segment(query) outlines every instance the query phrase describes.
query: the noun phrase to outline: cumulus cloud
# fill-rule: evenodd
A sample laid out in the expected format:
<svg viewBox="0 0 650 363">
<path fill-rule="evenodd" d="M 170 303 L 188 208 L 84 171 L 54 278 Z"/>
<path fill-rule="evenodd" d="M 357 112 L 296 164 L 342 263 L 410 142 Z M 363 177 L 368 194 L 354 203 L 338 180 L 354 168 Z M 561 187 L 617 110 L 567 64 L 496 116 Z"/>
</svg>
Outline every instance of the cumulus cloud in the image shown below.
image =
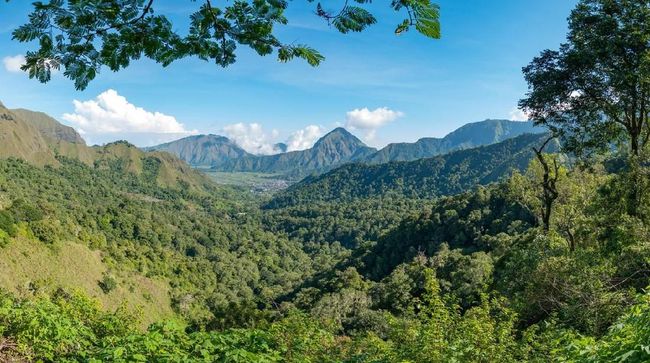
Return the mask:
<svg viewBox="0 0 650 363">
<path fill-rule="evenodd" d="M 287 147 L 287 151 L 305 150 L 312 147 L 317 140 L 324 134 L 324 128 L 320 126 L 314 125 L 309 125 L 303 129 L 296 131 L 290 135 L 286 142 Z"/>
<path fill-rule="evenodd" d="M 196 130 L 188 130 L 172 116 L 157 112 L 148 111 L 131 103 L 124 97 L 118 94 L 115 90 L 109 89 L 92 100 L 85 101 L 73 100 L 75 113 L 65 113 L 62 118 L 69 122 L 83 135 L 91 142 L 103 142 L 124 139 L 142 146 L 147 146 L 161 140 L 167 140 L 198 133 Z"/>
<path fill-rule="evenodd" d="M 511 122 L 512 121 L 528 121 L 529 119 L 528 115 L 525 112 L 518 108 L 513 108 L 509 114 Z"/>
<path fill-rule="evenodd" d="M 222 132 L 242 148 L 247 151 L 254 154 L 267 155 L 274 154 L 280 152 L 277 148 L 274 141 L 278 136 L 278 130 L 271 130 L 270 132 L 266 132 L 261 124 L 255 123 L 246 124 L 244 123 L 236 123 L 224 127 Z"/>
<path fill-rule="evenodd" d="M 284 143 L 286 146 L 286 150 L 282 150 L 278 144 L 279 132 L 274 129 L 270 131 L 266 131 L 262 125 L 258 123 L 237 123 L 223 127 L 220 132 L 229 138 L 245 150 L 251 153 L 261 155 L 270 155 L 280 153 L 286 151 L 294 151 L 307 149 L 312 147 L 317 140 L 324 134 L 324 128 L 316 125 L 310 125 L 305 127 L 290 134 Z"/>
<path fill-rule="evenodd" d="M 25 64 L 26 62 L 25 56 L 21 54 L 14 56 L 8 56 L 3 58 L 3 64 L 5 68 L 8 72 L 16 73 L 20 73 L 25 71 L 21 70 L 21 66 Z"/>
<path fill-rule="evenodd" d="M 404 115 L 402 112 L 392 110 L 386 107 L 382 107 L 371 111 L 367 108 L 355 109 L 346 113 L 346 127 L 354 130 L 356 129 L 365 130 L 366 135 L 365 136 L 368 141 L 374 139 L 377 129 L 378 129 L 387 124 L 396 120 Z"/>
</svg>

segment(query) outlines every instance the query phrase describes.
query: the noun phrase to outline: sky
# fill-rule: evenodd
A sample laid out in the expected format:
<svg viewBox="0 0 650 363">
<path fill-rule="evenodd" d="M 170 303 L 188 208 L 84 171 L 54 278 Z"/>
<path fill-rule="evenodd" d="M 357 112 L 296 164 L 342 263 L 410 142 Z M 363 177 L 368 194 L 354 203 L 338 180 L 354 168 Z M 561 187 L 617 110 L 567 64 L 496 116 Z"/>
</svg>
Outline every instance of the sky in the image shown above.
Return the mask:
<svg viewBox="0 0 650 363">
<path fill-rule="evenodd" d="M 0 101 L 10 108 L 24 108 L 45 112 L 65 124 L 75 127 L 90 145 L 125 139 L 139 146 L 148 146 L 194 134 L 213 133 L 228 136 L 249 151 L 261 154 L 275 153 L 274 143 L 286 142 L 291 151 L 311 147 L 316 139 L 335 127 L 345 127 L 371 146 L 380 147 L 392 142 L 412 142 L 422 137 L 441 137 L 466 123 L 492 118 L 520 120 L 526 117 L 515 108 L 528 89 L 520 70 L 544 49 L 556 49 L 565 39 L 567 28 L 566 19 L 578 0 L 498 0 L 436 0 L 441 8 L 442 40 L 432 40 L 412 31 L 396 37 L 394 29 L 404 16 L 391 10 L 388 1 L 376 1 L 369 7 L 379 22 L 362 33 L 341 34 L 313 14 L 316 4 L 301 0 L 290 1 L 287 13 L 289 24 L 275 30 L 283 42 L 305 43 L 321 52 L 327 58 L 319 67 L 311 67 L 301 60 L 281 64 L 274 56 L 261 57 L 242 47 L 238 51 L 238 62 L 226 68 L 193 58 L 179 60 L 166 68 L 147 59 L 133 62 L 130 67 L 117 73 L 104 69 L 85 91 L 76 91 L 72 82 L 59 73 L 46 85 L 30 79 L 19 69 L 24 53 L 36 47 L 11 40 L 11 31 L 26 21 L 31 1 L 14 0 L 0 4 Z M 168 15 L 179 33 L 187 29 L 189 14 L 199 5 L 189 0 L 157 0 L 156 13 Z M 334 8 L 343 5 L 343 0 L 324 3 Z"/>
</svg>

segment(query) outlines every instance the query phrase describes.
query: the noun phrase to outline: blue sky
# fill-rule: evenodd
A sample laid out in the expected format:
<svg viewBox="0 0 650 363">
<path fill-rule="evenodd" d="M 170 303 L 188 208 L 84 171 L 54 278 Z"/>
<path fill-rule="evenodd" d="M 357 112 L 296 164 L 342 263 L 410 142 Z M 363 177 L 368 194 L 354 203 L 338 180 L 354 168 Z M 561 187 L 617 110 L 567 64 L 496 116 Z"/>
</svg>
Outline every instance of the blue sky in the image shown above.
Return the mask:
<svg viewBox="0 0 650 363">
<path fill-rule="evenodd" d="M 356 126 L 353 132 L 373 146 L 381 146 L 390 142 L 413 141 L 426 136 L 441 136 L 466 123 L 491 118 L 508 118 L 527 88 L 520 70 L 544 48 L 557 48 L 565 38 L 567 17 L 577 0 L 530 1 L 526 0 L 440 0 L 443 39 L 431 40 L 412 32 L 398 37 L 393 34 L 394 27 L 404 15 L 391 12 L 386 1 L 377 1 L 370 7 L 380 22 L 363 33 L 342 35 L 312 14 L 314 4 L 303 0 L 293 0 L 288 11 L 289 25 L 277 30 L 278 37 L 285 42 L 307 43 L 320 51 L 327 59 L 320 67 L 312 68 L 300 60 L 281 64 L 272 56 L 260 57 L 241 47 L 237 64 L 225 69 L 196 59 L 182 60 L 166 68 L 147 60 L 135 61 L 131 67 L 116 74 L 105 69 L 84 92 L 75 91 L 72 82 L 57 74 L 47 86 L 28 79 L 24 73 L 10 71 L 12 58 L 26 52 L 30 46 L 11 41 L 11 30 L 25 21 L 29 8 L 29 1 L 15 0 L 0 4 L 0 72 L 0 100 L 10 108 L 22 107 L 46 112 L 65 123 L 78 127 L 81 119 L 98 125 L 88 125 L 85 136 L 92 143 L 124 138 L 142 146 L 190 132 L 229 134 L 250 149 L 268 153 L 267 145 L 290 138 L 297 148 L 306 147 L 316 136 L 337 126 Z M 178 30 L 186 29 L 188 13 L 198 5 L 188 0 L 159 0 L 158 13 L 169 14 Z M 117 117 L 95 121 L 99 95 L 130 110 Z"/>
</svg>

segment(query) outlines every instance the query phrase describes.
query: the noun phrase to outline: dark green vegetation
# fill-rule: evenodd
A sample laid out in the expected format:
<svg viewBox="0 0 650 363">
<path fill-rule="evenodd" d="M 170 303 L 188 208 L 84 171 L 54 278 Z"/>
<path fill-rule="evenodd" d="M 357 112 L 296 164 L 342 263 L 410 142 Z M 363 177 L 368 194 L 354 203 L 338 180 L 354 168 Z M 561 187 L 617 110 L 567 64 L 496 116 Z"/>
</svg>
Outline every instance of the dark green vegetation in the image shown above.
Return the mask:
<svg viewBox="0 0 650 363">
<path fill-rule="evenodd" d="M 549 136 L 544 134 L 526 134 L 497 144 L 459 151 L 437 157 L 407 162 L 394 162 L 375 165 L 349 164 L 322 175 L 306 178 L 269 202 L 266 206 L 274 208 L 317 201 L 349 201 L 385 195 L 398 195 L 410 198 L 430 198 L 438 196 L 457 194 L 478 185 L 484 185 L 497 181 L 515 170 L 523 170 L 528 166 L 533 154 L 532 147 L 541 144 Z"/>
<path fill-rule="evenodd" d="M 496 143 L 528 133 L 543 133 L 544 129 L 533 126 L 532 122 L 519 122 L 503 120 L 486 120 L 468 124 L 440 139 L 432 138 L 423 138 L 414 143 L 391 144 L 378 151 L 367 146 L 343 128 L 336 129 L 324 136 L 310 149 L 286 153 L 286 145 L 277 144 L 277 155 L 251 155 L 243 150 L 230 140 L 222 136 L 210 135 L 193 136 L 172 142 L 148 148 L 148 150 L 157 150 L 170 152 L 195 167 L 211 167 L 215 170 L 229 172 L 248 172 L 282 174 L 294 180 L 312 173 L 321 173 L 350 162 L 361 162 L 374 164 L 395 161 L 409 161 L 436 156 L 459 150 Z"/>
<path fill-rule="evenodd" d="M 92 164 L 52 152 L 53 163 L 41 166 L 14 157 L 0 161 L 0 232 L 4 252 L 33 240 L 56 256 L 75 245 L 100 253 L 104 273 L 79 272 L 96 287 L 75 286 L 50 275 L 36 275 L 24 286 L 3 285 L 6 290 L 0 298 L 1 355 L 4 359 L 56 361 L 115 361 L 348 362 L 539 361 L 558 360 L 607 361 L 627 355 L 643 362 L 647 356 L 643 348 L 650 301 L 642 292 L 650 280 L 650 237 L 647 226 L 650 202 L 643 198 L 638 216 L 628 215 L 621 194 L 631 183 L 622 158 L 605 168 L 596 160 L 589 168 L 561 166 L 556 172 L 558 191 L 548 233 L 541 227 L 540 183 L 544 174 L 532 151 L 546 140 L 547 134 L 527 134 L 489 146 L 459 151 L 431 159 L 366 166 L 355 163 L 303 182 L 259 208 L 257 199 L 242 190 L 213 184 L 193 170 L 173 167 L 161 178 L 162 166 L 176 159 L 162 153 L 144 153 L 123 142 L 96 148 L 78 147 L 93 157 Z M 5 109 L 3 127 L 35 131 L 48 151 L 68 143 L 40 126 Z M 143 311 L 105 299 L 121 292 L 125 298 L 141 297 Z M 162 296 L 133 281 L 159 281 Z M 370 178 L 336 177 L 356 170 Z M 152 307 L 168 303 L 169 312 L 152 313 Z M 427 175 L 439 175 L 440 181 L 427 181 Z M 143 330 L 143 321 L 155 323 Z"/>
<path fill-rule="evenodd" d="M 167 153 L 145 153 L 123 142 L 92 149 L 69 138 L 65 128 L 2 109 L 0 115 L 0 247 L 0 282 L 5 290 L 0 293 L 0 361 L 82 362 L 646 362 L 650 361 L 650 191 L 648 145 L 635 138 L 635 127 L 602 129 L 606 146 L 596 155 L 568 158 L 558 152 L 548 135 L 524 135 L 495 144 L 416 161 L 372 165 L 352 164 L 306 180 L 259 207 L 259 200 L 242 190 L 216 185 Z M 582 75 L 599 75 L 564 85 L 587 87 L 633 65 L 626 84 L 641 78 L 639 99 L 649 96 L 647 50 L 641 62 L 634 63 L 650 28 L 647 1 L 583 0 L 571 17 L 570 49 L 601 35 L 597 43 L 587 42 L 598 57 L 584 59 Z M 626 102 L 613 81 L 599 102 L 551 103 L 558 98 L 531 76 L 530 103 L 555 108 L 553 121 L 536 114 L 537 122 L 552 124 L 549 130 L 568 142 L 566 150 L 587 150 L 594 139 L 566 138 L 577 130 L 559 121 L 591 122 L 596 130 L 604 119 L 620 117 L 647 126 L 647 114 L 639 116 L 634 107 L 613 114 L 617 102 Z M 34 278 L 19 286 L 11 286 L 22 275 L 3 272 L 21 258 L 36 266 L 45 258 L 75 264 L 63 254 L 72 249 L 98 267 L 79 270 L 70 280 L 79 281 L 79 287 L 54 278 L 44 267 L 31 271 Z M 141 312 L 128 305 L 99 305 L 97 300 L 120 293 L 144 300 Z M 171 311 L 157 319 L 151 318 L 153 308 L 167 303 Z M 154 283 L 167 293 L 162 295 L 133 281 Z M 143 329 L 142 315 L 156 322 Z M 572 56 L 557 63 L 580 60 Z M 536 103 L 547 95 L 546 106 Z"/>
<path fill-rule="evenodd" d="M 28 52 L 23 69 L 29 72 L 29 76 L 43 82 L 50 81 L 52 70 L 63 68 L 63 75 L 74 81 L 76 89 L 85 89 L 104 66 L 115 72 L 130 65 L 131 61 L 146 57 L 166 66 L 181 58 L 194 57 L 225 67 L 235 63 L 237 46 L 247 47 L 261 56 L 276 54 L 279 61 L 286 62 L 294 58 L 301 58 L 316 67 L 324 58 L 319 52 L 304 44 L 285 43 L 276 37 L 274 28 L 289 23 L 284 13 L 290 2 L 279 0 L 238 0 L 226 5 L 208 0 L 194 1 L 198 9 L 190 14 L 189 29 L 184 33 L 179 32 L 154 0 L 117 0 L 82 2 L 69 0 L 54 0 L 46 2 L 34 2 L 34 8 L 26 23 L 13 31 L 13 40 L 37 43 L 37 50 Z M 405 19 L 397 25 L 395 33 L 400 34 L 412 28 L 427 37 L 440 39 L 439 6 L 427 0 L 400 0 L 389 3 L 391 9 L 404 15 Z M 340 9 L 329 10 L 329 4 L 315 4 L 315 14 L 342 33 L 360 32 L 378 21 L 365 7 L 366 0 L 343 4 Z"/>
</svg>

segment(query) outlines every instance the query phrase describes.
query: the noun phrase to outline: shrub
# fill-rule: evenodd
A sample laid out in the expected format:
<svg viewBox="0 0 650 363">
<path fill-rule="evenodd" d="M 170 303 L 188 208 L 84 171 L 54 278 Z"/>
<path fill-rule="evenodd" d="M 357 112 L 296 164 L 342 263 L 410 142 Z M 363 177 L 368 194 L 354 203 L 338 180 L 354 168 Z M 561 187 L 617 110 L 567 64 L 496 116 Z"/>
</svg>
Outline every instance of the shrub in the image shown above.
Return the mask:
<svg viewBox="0 0 650 363">
<path fill-rule="evenodd" d="M 110 275 L 112 274 L 105 273 L 102 278 L 98 283 L 100 287 L 105 294 L 107 294 L 114 290 L 117 286 L 117 281 L 114 276 Z"/>
</svg>

